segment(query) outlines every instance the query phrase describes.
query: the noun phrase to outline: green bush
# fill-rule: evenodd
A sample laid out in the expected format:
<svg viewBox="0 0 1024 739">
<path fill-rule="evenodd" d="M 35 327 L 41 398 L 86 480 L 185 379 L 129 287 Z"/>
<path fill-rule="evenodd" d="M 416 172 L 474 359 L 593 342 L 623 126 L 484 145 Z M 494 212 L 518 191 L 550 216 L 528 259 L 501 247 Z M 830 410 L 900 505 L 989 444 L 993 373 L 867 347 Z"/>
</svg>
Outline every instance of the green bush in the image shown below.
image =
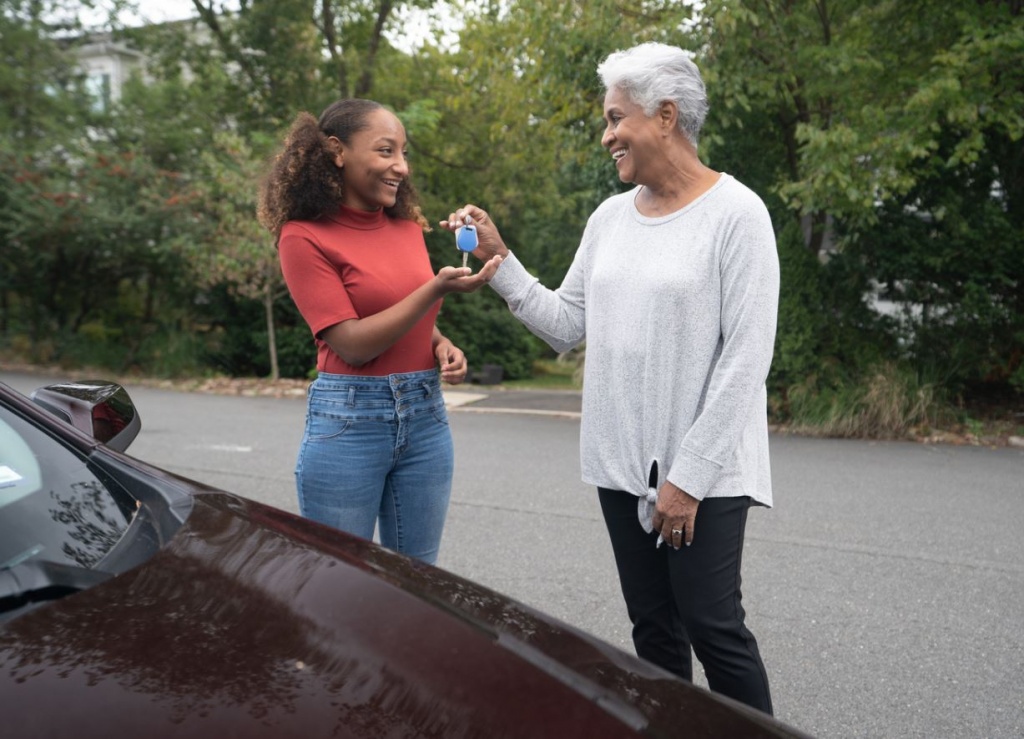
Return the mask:
<svg viewBox="0 0 1024 739">
<path fill-rule="evenodd" d="M 775 350 L 768 384 L 774 396 L 784 399 L 787 387 L 799 383 L 819 369 L 826 326 L 823 308 L 822 267 L 816 256 L 805 247 L 799 228 L 794 220 L 780 233 L 777 240 L 780 265 L 780 290 Z M 777 412 L 786 415 L 785 402 L 780 400 Z"/>
<path fill-rule="evenodd" d="M 811 375 L 801 383 L 790 388 L 791 430 L 812 435 L 849 438 L 906 438 L 912 431 L 933 427 L 950 419 L 951 411 L 943 401 L 937 384 L 924 380 L 906 364 L 884 362 L 873 367 L 860 376 L 833 384 L 822 385 L 818 376 Z"/>
<path fill-rule="evenodd" d="M 504 379 L 510 380 L 527 378 L 532 375 L 534 361 L 542 355 L 545 345 L 537 339 L 512 315 L 504 301 L 494 292 L 488 289 L 477 293 L 448 296 L 438 319 L 439 329 L 457 346 L 463 350 L 472 371 L 486 364 L 498 364 L 504 369 Z"/>
<path fill-rule="evenodd" d="M 276 331 L 277 357 L 280 376 L 287 378 L 310 378 L 316 375 L 317 353 L 313 337 L 307 326 L 304 324 L 299 326 L 277 326 Z M 255 340 L 264 359 L 265 369 L 257 374 L 263 375 L 269 373 L 269 351 L 267 334 L 264 330 Z"/>
</svg>

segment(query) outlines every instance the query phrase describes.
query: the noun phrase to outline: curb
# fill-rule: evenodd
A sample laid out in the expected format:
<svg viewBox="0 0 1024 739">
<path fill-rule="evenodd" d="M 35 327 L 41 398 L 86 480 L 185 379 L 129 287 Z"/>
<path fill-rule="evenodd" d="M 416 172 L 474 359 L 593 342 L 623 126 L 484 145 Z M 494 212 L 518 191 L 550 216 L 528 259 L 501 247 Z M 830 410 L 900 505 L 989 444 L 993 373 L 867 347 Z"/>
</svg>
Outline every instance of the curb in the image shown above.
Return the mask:
<svg viewBox="0 0 1024 739">
<path fill-rule="evenodd" d="M 517 393 L 475 393 L 463 391 L 443 389 L 446 408 L 453 411 L 480 413 L 496 413 L 546 416 L 579 419 L 582 414 L 578 411 L 562 408 L 558 408 L 557 403 L 553 408 L 535 407 L 529 407 L 530 403 L 523 405 L 517 405 L 514 401 Z M 485 405 L 475 405 L 486 400 L 492 401 Z M 502 405 L 503 400 L 512 401 L 507 405 Z"/>
</svg>

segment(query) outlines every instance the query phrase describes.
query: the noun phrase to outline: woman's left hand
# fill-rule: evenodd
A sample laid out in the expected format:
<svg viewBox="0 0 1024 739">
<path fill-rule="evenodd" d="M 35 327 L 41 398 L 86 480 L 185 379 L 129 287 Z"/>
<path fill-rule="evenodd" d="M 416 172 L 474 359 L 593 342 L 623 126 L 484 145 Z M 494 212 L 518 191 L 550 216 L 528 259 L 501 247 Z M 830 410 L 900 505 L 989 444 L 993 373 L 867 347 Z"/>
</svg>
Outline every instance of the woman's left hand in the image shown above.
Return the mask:
<svg viewBox="0 0 1024 739">
<path fill-rule="evenodd" d="M 687 493 L 670 482 L 666 481 L 659 490 L 657 503 L 653 521 L 654 530 L 659 531 L 663 539 L 677 550 L 681 545 L 690 546 L 693 540 L 695 519 L 700 501 Z"/>
<path fill-rule="evenodd" d="M 467 374 L 468 367 L 464 353 L 447 338 L 443 338 L 434 345 L 434 352 L 439 365 L 442 382 L 452 385 L 463 383 Z"/>
</svg>

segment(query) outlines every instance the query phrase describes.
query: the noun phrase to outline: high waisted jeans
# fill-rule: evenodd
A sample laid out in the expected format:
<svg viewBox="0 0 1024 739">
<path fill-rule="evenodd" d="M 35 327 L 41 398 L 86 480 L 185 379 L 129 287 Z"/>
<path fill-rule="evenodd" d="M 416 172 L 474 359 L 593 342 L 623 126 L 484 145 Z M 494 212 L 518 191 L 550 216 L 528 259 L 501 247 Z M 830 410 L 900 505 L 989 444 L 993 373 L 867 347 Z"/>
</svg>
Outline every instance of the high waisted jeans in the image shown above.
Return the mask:
<svg viewBox="0 0 1024 739">
<path fill-rule="evenodd" d="M 321 373 L 309 388 L 306 427 L 296 466 L 298 497 L 301 515 L 371 540 L 377 524 L 381 545 L 430 563 L 436 562 L 450 495 L 454 463 L 453 444 L 437 371 L 433 370 L 378 377 L 367 377 Z"/>
</svg>

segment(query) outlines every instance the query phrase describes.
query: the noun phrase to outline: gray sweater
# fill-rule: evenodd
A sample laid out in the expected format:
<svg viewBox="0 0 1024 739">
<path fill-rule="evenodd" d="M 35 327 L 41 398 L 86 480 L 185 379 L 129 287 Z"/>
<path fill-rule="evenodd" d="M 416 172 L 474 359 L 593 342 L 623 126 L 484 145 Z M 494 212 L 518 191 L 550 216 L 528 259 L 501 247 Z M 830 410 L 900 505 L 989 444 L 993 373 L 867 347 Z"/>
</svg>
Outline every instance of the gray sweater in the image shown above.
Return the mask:
<svg viewBox="0 0 1024 739">
<path fill-rule="evenodd" d="M 713 187 L 693 202 L 667 217 L 643 217 L 633 204 L 639 188 L 609 198 L 592 213 L 572 264 L 561 286 L 553 291 L 541 285 L 511 253 L 490 282 L 520 321 L 559 352 L 586 342 L 581 431 L 581 462 L 583 482 L 654 499 L 647 480 L 653 462 L 658 462 L 658 487 L 667 479 L 697 499 L 748 495 L 761 504 L 772 506 L 765 382 L 773 354 L 779 289 L 779 268 L 773 228 L 766 207 L 755 193 L 725 173 Z"/>
</svg>

